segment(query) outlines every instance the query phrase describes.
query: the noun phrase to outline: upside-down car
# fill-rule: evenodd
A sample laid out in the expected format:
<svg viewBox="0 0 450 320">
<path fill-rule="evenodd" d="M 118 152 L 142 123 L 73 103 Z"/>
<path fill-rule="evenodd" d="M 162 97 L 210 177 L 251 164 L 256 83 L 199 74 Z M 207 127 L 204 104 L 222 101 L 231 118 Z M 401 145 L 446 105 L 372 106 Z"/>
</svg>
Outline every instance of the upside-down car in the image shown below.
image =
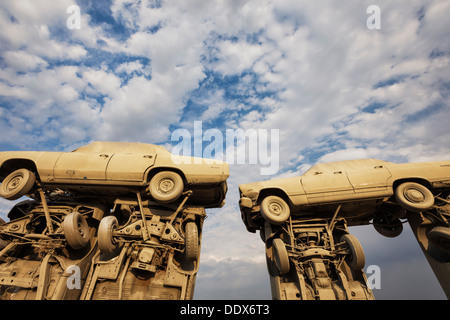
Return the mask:
<svg viewBox="0 0 450 320">
<path fill-rule="evenodd" d="M 243 220 L 248 230 L 252 232 L 260 228 L 265 221 L 275 225 L 283 224 L 292 215 L 298 217 L 324 214 L 331 217 L 340 204 L 339 216 L 348 218 L 350 224 L 361 224 L 372 219 L 376 210 L 382 204 L 391 205 L 414 212 L 421 212 L 426 211 L 434 205 L 436 195 L 440 199 L 448 197 L 450 190 L 450 161 L 442 161 L 398 164 L 374 159 L 364 159 L 333 162 L 315 165 L 301 176 L 243 184 L 239 185 L 240 197 L 239 203 Z M 450 203 L 448 199 L 443 203 Z"/>
<path fill-rule="evenodd" d="M 189 190 L 193 192 L 187 203 L 209 207 L 219 207 L 223 205 L 227 189 L 226 181 L 229 175 L 228 165 L 224 162 L 199 158 L 174 155 L 164 148 L 158 145 L 139 143 L 113 142 L 94 142 L 70 152 L 12 151 L 0 152 L 0 196 L 6 199 L 13 200 L 28 194 L 32 194 L 38 190 L 59 190 L 79 195 L 121 196 L 128 193 L 138 192 L 161 203 L 170 203 L 179 199 L 183 192 Z"/>
</svg>

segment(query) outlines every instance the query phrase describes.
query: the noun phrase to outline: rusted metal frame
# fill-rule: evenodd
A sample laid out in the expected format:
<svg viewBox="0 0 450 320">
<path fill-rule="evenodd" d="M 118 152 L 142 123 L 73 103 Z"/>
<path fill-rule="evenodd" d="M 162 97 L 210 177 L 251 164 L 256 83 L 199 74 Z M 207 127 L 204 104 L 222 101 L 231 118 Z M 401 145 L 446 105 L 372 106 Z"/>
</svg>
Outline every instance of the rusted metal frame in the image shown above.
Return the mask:
<svg viewBox="0 0 450 320">
<path fill-rule="evenodd" d="M 438 196 L 437 196 L 434 198 L 444 202 L 448 204 L 450 204 L 450 201 L 449 201 Z"/>
<path fill-rule="evenodd" d="M 330 231 L 331 235 L 334 228 L 335 224 L 335 220 L 341 208 L 341 205 L 339 205 L 336 210 L 329 225 L 329 226 Z"/>
<path fill-rule="evenodd" d="M 143 226 L 143 232 L 142 230 L 143 235 L 143 239 L 144 241 L 148 241 L 150 238 L 146 221 L 145 215 L 143 211 L 143 208 L 141 196 L 139 191 L 136 193 L 140 210 L 141 217 Z"/>
<path fill-rule="evenodd" d="M 53 228 L 49 211 L 47 203 L 44 192 L 42 188 L 39 188 L 39 192 L 45 215 L 47 228 L 50 234 L 53 234 L 54 232 Z"/>
<path fill-rule="evenodd" d="M 15 240 L 13 240 L 13 241 L 7 244 L 0 252 L 0 261 L 3 260 L 3 256 L 8 254 L 9 252 L 10 251 L 16 248 L 17 244 L 18 245 L 20 244 Z"/>
<path fill-rule="evenodd" d="M 100 255 L 100 251 L 97 251 L 92 258 L 92 262 L 90 268 L 80 296 L 80 299 L 89 300 L 92 294 L 93 290 L 93 286 L 95 286 L 95 282 L 97 281 L 97 276 L 98 272 L 96 267 L 95 269 L 96 263 L 96 261 Z"/>
<path fill-rule="evenodd" d="M 121 275 L 119 281 L 118 299 L 118 300 L 122 300 L 123 292 L 123 285 L 125 277 L 126 276 L 128 267 L 130 263 L 131 258 L 131 254 L 130 254 L 127 259 Z"/>
<path fill-rule="evenodd" d="M 36 295 L 35 299 L 37 300 L 41 300 L 45 299 L 47 288 L 48 290 L 49 281 L 51 273 L 51 266 L 49 263 L 50 258 L 52 257 L 52 253 L 48 253 L 44 258 L 41 263 L 41 265 L 39 271 L 39 278 Z"/>
<path fill-rule="evenodd" d="M 292 219 L 290 214 L 289 219 L 289 232 L 290 240 L 292 248 L 296 247 L 295 246 L 294 233 L 293 234 Z"/>
<path fill-rule="evenodd" d="M 189 197 L 193 194 L 193 191 L 189 190 L 182 194 L 183 195 L 185 195 L 185 197 L 180 204 L 172 216 L 172 217 L 169 222 L 170 224 L 174 224 L 173 223 L 177 216 L 184 206 Z"/>
</svg>

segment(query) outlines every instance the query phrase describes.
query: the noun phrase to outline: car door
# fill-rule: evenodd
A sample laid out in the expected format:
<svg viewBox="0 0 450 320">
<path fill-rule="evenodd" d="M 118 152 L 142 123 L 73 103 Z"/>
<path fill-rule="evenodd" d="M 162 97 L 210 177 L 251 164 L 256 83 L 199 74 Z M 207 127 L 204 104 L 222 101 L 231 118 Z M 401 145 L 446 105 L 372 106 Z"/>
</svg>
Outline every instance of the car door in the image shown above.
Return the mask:
<svg viewBox="0 0 450 320">
<path fill-rule="evenodd" d="M 382 164 L 374 164 L 369 166 L 362 168 L 347 170 L 347 174 L 350 181 L 354 189 L 356 194 L 362 197 L 370 197 L 387 195 L 389 193 L 388 190 L 387 180 L 391 177 L 391 174 L 387 168 Z"/>
<path fill-rule="evenodd" d="M 112 181 L 136 182 L 143 181 L 146 170 L 150 167 L 154 165 L 156 155 L 156 151 L 148 151 L 144 153 L 117 153 L 112 156 L 108 164 L 106 172 L 106 179 Z"/>
<path fill-rule="evenodd" d="M 348 179 L 345 171 L 341 170 L 319 170 L 315 171 L 310 171 L 301 176 L 301 182 L 306 194 L 306 196 L 310 204 L 331 202 L 349 199 L 354 196 L 354 190 Z"/>
<path fill-rule="evenodd" d="M 85 181 L 96 180 L 106 180 L 106 170 L 108 163 L 111 159 L 112 153 L 95 153 L 73 152 L 62 153 L 56 162 L 54 169 L 54 176 L 55 182 L 63 180 L 75 180 L 73 181 L 81 180 Z"/>
</svg>

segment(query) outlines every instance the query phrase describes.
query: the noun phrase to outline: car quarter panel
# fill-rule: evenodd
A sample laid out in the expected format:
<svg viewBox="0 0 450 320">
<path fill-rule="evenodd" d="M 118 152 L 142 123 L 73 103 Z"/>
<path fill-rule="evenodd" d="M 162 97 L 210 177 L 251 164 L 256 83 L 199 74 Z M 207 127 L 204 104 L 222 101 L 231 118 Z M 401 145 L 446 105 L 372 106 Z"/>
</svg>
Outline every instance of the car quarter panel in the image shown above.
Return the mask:
<svg viewBox="0 0 450 320">
<path fill-rule="evenodd" d="M 154 166 L 151 170 L 159 168 L 164 168 L 176 170 L 180 170 L 183 174 L 188 184 L 216 184 L 225 181 L 229 176 L 229 167 L 227 163 L 222 161 L 217 160 L 173 155 L 168 153 L 163 154 L 158 154 Z"/>
<path fill-rule="evenodd" d="M 436 161 L 434 162 L 422 162 L 416 163 L 394 164 L 389 164 L 388 169 L 392 173 L 391 184 L 398 180 L 409 179 L 422 179 L 427 181 L 432 184 L 437 183 L 450 184 L 450 161 Z"/>
</svg>

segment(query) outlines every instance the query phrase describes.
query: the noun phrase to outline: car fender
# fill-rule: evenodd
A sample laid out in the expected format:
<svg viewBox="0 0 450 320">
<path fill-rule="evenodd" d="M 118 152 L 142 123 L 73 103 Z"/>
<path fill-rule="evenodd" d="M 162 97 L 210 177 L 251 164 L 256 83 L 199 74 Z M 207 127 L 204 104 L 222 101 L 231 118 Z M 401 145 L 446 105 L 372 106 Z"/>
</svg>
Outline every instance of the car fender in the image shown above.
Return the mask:
<svg viewBox="0 0 450 320">
<path fill-rule="evenodd" d="M 147 171 L 146 176 L 148 182 L 155 173 L 165 169 L 174 171 L 181 172 L 187 184 L 203 184 L 220 183 L 226 180 L 229 175 L 229 168 L 226 162 L 211 159 L 207 159 L 183 156 L 178 156 L 169 153 L 165 154 L 160 154 L 156 157 L 154 166 Z"/>
<path fill-rule="evenodd" d="M 0 152 L 0 175 L 2 179 L 8 174 L 16 169 L 25 168 L 37 172 L 42 182 L 49 182 L 53 181 L 53 172 L 54 166 L 61 153 L 59 152 L 33 152 L 12 151 L 8 152 Z"/>
<path fill-rule="evenodd" d="M 254 186 L 255 191 L 259 188 L 258 202 L 262 202 L 263 198 L 269 195 L 273 195 L 284 196 L 291 206 L 295 207 L 303 205 L 308 204 L 308 200 L 305 192 L 301 184 L 299 177 L 293 177 L 291 178 L 284 178 L 280 179 L 270 180 L 266 182 L 261 182 Z"/>
</svg>

